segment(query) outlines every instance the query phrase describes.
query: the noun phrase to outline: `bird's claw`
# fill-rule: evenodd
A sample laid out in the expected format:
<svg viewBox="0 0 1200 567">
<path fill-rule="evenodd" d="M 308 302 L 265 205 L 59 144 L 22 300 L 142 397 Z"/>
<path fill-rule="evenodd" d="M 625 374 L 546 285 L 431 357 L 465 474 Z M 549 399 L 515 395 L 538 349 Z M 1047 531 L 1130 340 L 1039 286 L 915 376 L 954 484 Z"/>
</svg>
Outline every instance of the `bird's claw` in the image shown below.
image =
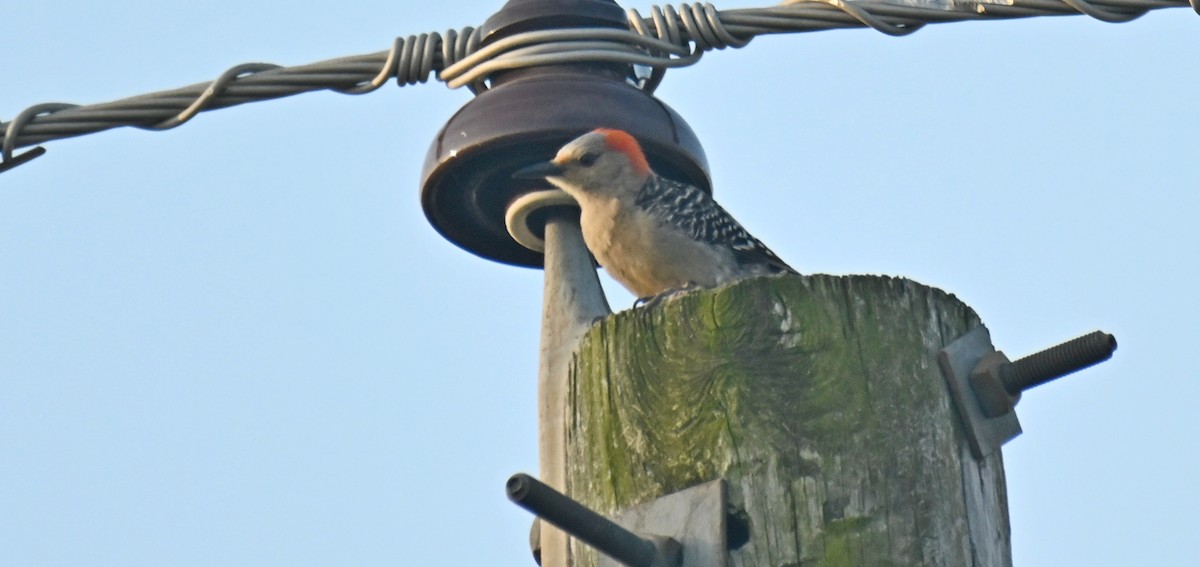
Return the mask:
<svg viewBox="0 0 1200 567">
<path fill-rule="evenodd" d="M 658 305 L 662 302 L 674 296 L 686 293 L 698 288 L 699 286 L 693 282 L 690 282 L 678 288 L 674 288 L 666 290 L 656 295 L 637 298 L 632 306 L 635 308 L 642 306 L 648 308 L 652 308 Z"/>
</svg>

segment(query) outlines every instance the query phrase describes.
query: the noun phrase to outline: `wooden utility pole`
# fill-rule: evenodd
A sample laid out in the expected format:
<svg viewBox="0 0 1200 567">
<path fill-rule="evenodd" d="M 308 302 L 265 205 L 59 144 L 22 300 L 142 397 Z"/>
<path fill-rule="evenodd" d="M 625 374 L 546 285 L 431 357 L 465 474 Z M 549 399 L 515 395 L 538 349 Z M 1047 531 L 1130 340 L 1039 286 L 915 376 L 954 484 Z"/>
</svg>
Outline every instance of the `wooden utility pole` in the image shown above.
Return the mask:
<svg viewBox="0 0 1200 567">
<path fill-rule="evenodd" d="M 980 461 L 973 459 L 937 360 L 938 350 L 981 323 L 976 314 L 952 295 L 903 279 L 860 276 L 791 276 L 748 280 L 723 289 L 697 291 L 647 307 L 621 312 L 594 326 L 581 340 L 570 369 L 566 423 L 566 494 L 605 514 L 720 477 L 728 481 L 731 512 L 731 566 L 750 567 L 927 565 L 1009 567 L 1011 558 L 1003 466 L 999 451 Z M 595 551 L 573 542 L 568 565 L 580 567 L 595 565 Z"/>
</svg>

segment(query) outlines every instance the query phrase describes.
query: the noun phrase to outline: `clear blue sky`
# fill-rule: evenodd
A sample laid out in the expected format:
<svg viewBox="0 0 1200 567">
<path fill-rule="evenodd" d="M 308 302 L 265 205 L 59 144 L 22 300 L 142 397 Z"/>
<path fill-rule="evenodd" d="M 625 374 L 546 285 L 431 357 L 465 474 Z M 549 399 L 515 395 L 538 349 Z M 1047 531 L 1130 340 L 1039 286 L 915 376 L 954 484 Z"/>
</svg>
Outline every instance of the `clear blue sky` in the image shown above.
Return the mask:
<svg viewBox="0 0 1200 567">
<path fill-rule="evenodd" d="M 208 113 L 164 134 L 127 129 L 48 144 L 49 154 L 0 178 L 0 566 L 412 565 L 531 565 L 525 542 L 531 516 L 505 501 L 502 483 L 514 471 L 536 472 L 535 376 L 542 273 L 483 261 L 440 238 L 425 221 L 418 203 L 418 179 L 427 146 L 443 123 L 471 94 L 434 83 L 352 97 L 324 92 Z M 1112 362 L 1027 394 L 1018 408 L 1026 433 L 1004 448 L 1017 566 L 1183 565 L 1195 562 L 1199 420 L 1197 262 L 1199 250 L 1200 19 L 1190 10 L 1172 8 L 1120 26 L 1077 17 L 932 26 L 904 39 L 854 29 L 756 39 L 748 48 L 710 54 L 696 67 L 671 72 L 658 94 L 688 120 L 706 147 L 719 199 L 788 262 L 805 272 L 901 275 L 950 291 L 979 311 L 999 347 L 1015 357 L 1098 328 L 1115 333 L 1121 346 Z M 221 1 L 8 2 L 0 76 L 0 118 L 42 101 L 95 103 L 203 81 L 242 61 L 294 64 L 386 49 L 394 36 L 480 24 L 502 1 L 346 2 Z M 630 298 L 609 285 L 615 306 Z"/>
</svg>

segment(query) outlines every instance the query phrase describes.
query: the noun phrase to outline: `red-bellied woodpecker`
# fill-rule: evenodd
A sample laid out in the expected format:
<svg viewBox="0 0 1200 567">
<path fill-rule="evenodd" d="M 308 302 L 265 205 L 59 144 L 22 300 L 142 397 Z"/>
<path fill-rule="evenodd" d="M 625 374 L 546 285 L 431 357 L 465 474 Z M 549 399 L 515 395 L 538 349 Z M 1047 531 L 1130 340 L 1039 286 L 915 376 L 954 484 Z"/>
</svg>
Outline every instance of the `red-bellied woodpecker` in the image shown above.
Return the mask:
<svg viewBox="0 0 1200 567">
<path fill-rule="evenodd" d="M 748 277 L 795 272 L 699 188 L 661 177 L 651 170 L 637 140 L 621 130 L 596 129 L 563 146 L 552 161 L 525 168 L 514 175 L 519 178 L 544 178 L 573 197 L 581 208 L 581 226 L 586 246 L 613 278 L 642 299 L 682 288 L 717 286 Z"/>
</svg>

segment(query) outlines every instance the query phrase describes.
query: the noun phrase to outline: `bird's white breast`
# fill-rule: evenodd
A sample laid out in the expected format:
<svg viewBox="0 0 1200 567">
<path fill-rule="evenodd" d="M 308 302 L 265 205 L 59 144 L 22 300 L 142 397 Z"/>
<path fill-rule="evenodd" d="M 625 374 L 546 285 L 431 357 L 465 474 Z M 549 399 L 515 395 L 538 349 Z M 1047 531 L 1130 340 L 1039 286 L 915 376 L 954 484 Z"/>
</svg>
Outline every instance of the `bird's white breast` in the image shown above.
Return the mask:
<svg viewBox="0 0 1200 567">
<path fill-rule="evenodd" d="M 611 276 L 639 297 L 653 296 L 666 291 L 692 285 L 711 287 L 730 281 L 736 269 L 731 253 L 698 242 L 677 229 L 670 228 L 635 206 L 623 206 L 618 199 L 591 197 L 581 201 L 581 228 L 588 248 Z"/>
</svg>

